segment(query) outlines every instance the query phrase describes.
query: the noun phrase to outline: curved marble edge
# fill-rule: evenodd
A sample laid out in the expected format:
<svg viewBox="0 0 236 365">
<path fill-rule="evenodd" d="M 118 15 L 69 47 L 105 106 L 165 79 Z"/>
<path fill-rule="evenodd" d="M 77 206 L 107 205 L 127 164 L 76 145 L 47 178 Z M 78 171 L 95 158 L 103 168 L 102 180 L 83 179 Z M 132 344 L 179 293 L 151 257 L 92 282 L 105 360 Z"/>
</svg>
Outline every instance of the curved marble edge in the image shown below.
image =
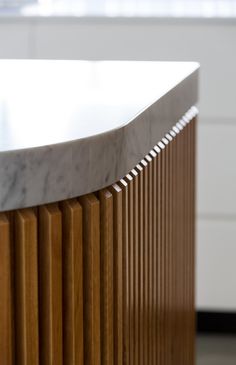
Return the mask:
<svg viewBox="0 0 236 365">
<path fill-rule="evenodd" d="M 50 203 L 79 196 L 99 190 L 110 185 L 119 180 L 138 164 L 145 155 L 166 135 L 188 110 L 196 112 L 196 108 L 190 109 L 197 102 L 198 96 L 198 68 L 167 93 L 143 111 L 127 124 L 117 129 L 101 134 L 87 138 L 58 144 L 17 151 L 13 153 L 7 152 L 0 154 L 0 211 L 4 211 Z"/>
</svg>

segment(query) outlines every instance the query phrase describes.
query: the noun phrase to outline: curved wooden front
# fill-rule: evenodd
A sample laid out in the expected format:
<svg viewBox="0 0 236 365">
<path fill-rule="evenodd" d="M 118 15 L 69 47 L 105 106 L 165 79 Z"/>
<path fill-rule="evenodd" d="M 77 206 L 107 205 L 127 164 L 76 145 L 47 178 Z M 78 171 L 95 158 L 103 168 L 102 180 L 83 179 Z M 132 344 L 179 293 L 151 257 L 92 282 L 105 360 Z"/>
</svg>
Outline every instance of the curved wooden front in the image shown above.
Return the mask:
<svg viewBox="0 0 236 365">
<path fill-rule="evenodd" d="M 59 203 L 4 213 L 0 213 L 0 365 L 149 365 L 194 364 L 194 221 L 195 141 L 195 117 L 191 121 L 183 118 L 165 138 L 157 144 L 143 160 L 125 177 L 114 185 L 95 193 Z"/>
</svg>

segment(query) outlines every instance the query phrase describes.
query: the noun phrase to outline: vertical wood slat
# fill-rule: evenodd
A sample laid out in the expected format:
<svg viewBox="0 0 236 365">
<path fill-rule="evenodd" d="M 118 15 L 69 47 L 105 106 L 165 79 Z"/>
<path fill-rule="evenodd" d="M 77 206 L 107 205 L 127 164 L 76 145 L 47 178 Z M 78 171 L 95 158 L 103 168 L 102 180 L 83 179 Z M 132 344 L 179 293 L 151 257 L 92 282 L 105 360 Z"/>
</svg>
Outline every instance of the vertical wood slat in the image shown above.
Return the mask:
<svg viewBox="0 0 236 365">
<path fill-rule="evenodd" d="M 56 203 L 49 205 L 41 206 L 39 209 L 39 270 L 39 312 L 40 344 L 40 365 L 62 365 L 62 279 L 62 220 L 61 213 Z"/>
<path fill-rule="evenodd" d="M 187 294 L 188 296 L 187 279 L 187 268 L 188 262 L 187 262 L 188 240 L 187 232 L 188 228 L 187 205 L 188 196 L 187 177 L 186 155 L 185 151 L 187 150 L 187 143 L 186 128 L 180 123 L 182 128 L 181 132 L 182 140 L 182 176 L 183 182 L 182 186 L 183 206 L 183 215 L 182 219 L 184 223 L 183 224 L 183 286 L 184 296 L 183 307 L 185 335 L 184 336 L 184 343 L 186 350 L 184 356 L 184 363 L 187 364 L 188 362 L 188 353 L 189 349 L 188 344 L 189 340 L 188 331 L 188 302 Z"/>
<path fill-rule="evenodd" d="M 84 361 L 83 360 L 83 310 L 83 262 L 82 219 L 82 208 L 76 199 L 64 201 L 61 205 L 61 208 L 63 217 L 62 224 L 62 243 L 63 265 L 63 353 L 64 365 L 83 365 Z"/>
<path fill-rule="evenodd" d="M 173 274 L 174 260 L 173 250 L 174 228 L 173 224 L 174 218 L 174 178 L 173 163 L 174 143 L 173 138 L 169 132 L 166 136 L 168 143 L 169 152 L 168 179 L 169 208 L 168 212 L 169 228 L 169 245 L 168 258 L 169 280 L 169 307 L 168 311 L 169 321 L 168 325 L 169 347 L 169 361 L 171 365 L 174 361 L 173 352 L 174 344 L 175 340 L 174 333 L 174 311 L 173 298 L 174 300 L 173 292 L 174 278 Z"/>
<path fill-rule="evenodd" d="M 12 286 L 12 277 L 14 268 L 12 262 L 12 249 L 10 235 L 10 223 L 6 214 L 0 212 L 0 364 L 9 365 L 13 365 L 14 358 L 13 357 L 14 350 L 13 333 L 13 309 Z"/>
<path fill-rule="evenodd" d="M 80 198 L 80 202 L 83 208 L 83 257 L 84 279 L 84 341 L 85 339 L 84 348 L 84 362 L 89 365 L 101 365 L 101 342 L 100 319 L 100 205 L 99 201 L 94 194 L 89 194 Z"/>
<path fill-rule="evenodd" d="M 182 293 L 182 228 L 181 224 L 182 218 L 182 209 L 181 188 L 181 184 L 179 183 L 181 180 L 181 142 L 179 133 L 181 133 L 177 127 L 177 132 L 178 134 L 176 138 L 176 173 L 177 177 L 176 198 L 176 240 L 175 244 L 178 245 L 178 249 L 175 250 L 176 256 L 176 272 L 175 272 L 177 280 L 176 281 L 176 318 L 177 340 L 177 346 L 176 353 L 177 359 L 176 359 L 179 363 L 183 363 L 183 342 L 182 344 L 184 333 L 182 333 L 181 328 L 184 328 L 184 323 L 182 317 L 182 310 L 183 312 L 182 303 L 182 298 L 183 300 Z"/>
<path fill-rule="evenodd" d="M 99 192 L 99 197 L 101 209 L 100 217 L 100 230 L 101 234 L 100 251 L 101 273 L 101 363 L 105 365 L 114 365 L 114 342 L 113 338 L 114 334 L 114 327 L 113 314 L 114 302 L 113 279 L 113 197 L 111 193 L 107 188 Z"/>
<path fill-rule="evenodd" d="M 191 305 L 191 278 L 190 280 L 191 274 L 191 218 L 191 180 L 190 182 L 191 176 L 191 164 L 190 166 L 191 154 L 190 133 L 189 124 L 186 126 L 187 123 L 185 122 L 187 145 L 186 150 L 187 148 L 186 159 L 186 184 L 187 194 L 188 198 L 186 203 L 187 205 L 186 215 L 187 223 L 186 221 L 187 231 L 187 250 L 186 275 L 188 279 L 187 282 L 187 308 L 186 306 L 187 314 L 187 325 L 188 347 L 188 355 L 187 359 L 188 363 L 192 363 L 191 356 L 191 314 L 192 310 Z"/>
<path fill-rule="evenodd" d="M 151 198 L 152 206 L 152 244 L 153 248 L 152 261 L 152 279 L 153 277 L 152 284 L 152 325 L 153 329 L 152 334 L 152 344 L 153 360 L 153 364 L 157 364 L 157 350 L 156 346 L 157 336 L 156 319 L 157 297 L 157 274 L 156 270 L 157 264 L 157 154 L 154 150 L 150 150 L 150 155 L 152 159 L 151 162 L 150 167 L 152 170 L 152 200 Z"/>
<path fill-rule="evenodd" d="M 165 302 L 164 306 L 165 314 L 165 337 L 166 343 L 165 352 L 166 364 L 170 364 L 171 346 L 171 338 L 170 333 L 171 335 L 170 311 L 170 170 L 170 148 L 168 140 L 165 136 L 162 140 L 165 147 L 165 173 L 164 177 L 165 185 L 165 195 L 164 199 L 165 209 L 165 215 L 164 219 L 165 223 L 165 245 L 164 249 L 165 255 L 165 259 L 164 263 L 165 269 L 165 277 L 166 279 L 164 284 L 165 288 Z"/>
<path fill-rule="evenodd" d="M 185 293 L 184 304 L 185 326 L 185 344 L 186 348 L 185 361 L 186 364 L 189 363 L 190 338 L 189 327 L 189 286 L 188 288 L 189 279 L 188 275 L 189 255 L 190 244 L 189 237 L 189 218 L 188 203 L 190 195 L 189 192 L 189 178 L 188 157 L 189 153 L 188 148 L 188 131 L 187 124 L 181 119 L 180 123 L 183 129 L 182 131 L 183 141 L 183 174 L 184 182 L 183 187 L 184 191 L 183 193 L 185 197 L 184 202 L 184 214 L 183 218 L 185 223 L 184 226 L 184 289 Z"/>
<path fill-rule="evenodd" d="M 168 365 L 168 311 L 167 313 L 168 305 L 168 261 L 167 263 L 168 255 L 168 221 L 167 217 L 168 213 L 168 202 L 167 204 L 168 196 L 168 190 L 167 192 L 168 187 L 167 183 L 168 175 L 168 150 L 162 140 L 161 142 L 163 149 L 162 153 L 163 155 L 163 166 L 162 164 L 163 171 L 162 182 L 163 186 L 162 193 L 163 202 L 162 207 L 162 225 L 163 229 L 162 254 L 163 252 L 162 261 L 163 279 L 162 283 L 163 293 L 163 307 L 162 305 L 163 313 L 163 318 L 162 322 L 163 332 L 163 351 L 162 355 L 164 364 Z"/>
<path fill-rule="evenodd" d="M 166 224 L 165 219 L 166 210 L 165 201 L 165 188 L 166 190 L 165 181 L 165 164 L 166 152 L 164 144 L 161 141 L 157 144 L 161 151 L 160 154 L 160 169 L 159 173 L 160 173 L 159 177 L 160 181 L 160 198 L 159 202 L 160 206 L 160 213 L 159 217 L 160 221 L 159 226 L 160 235 L 159 237 L 160 241 L 159 246 L 160 244 L 160 248 L 159 255 L 160 255 L 159 262 L 160 268 L 159 272 L 160 278 L 160 289 L 159 294 L 160 298 L 159 303 L 160 301 L 159 323 L 160 341 L 160 355 L 159 353 L 160 359 L 160 364 L 165 364 L 166 340 L 166 336 L 165 319 L 166 315 L 165 310 L 165 285 L 166 281 L 165 264 L 165 247 L 166 243 L 165 240 L 166 236 L 165 225 Z"/>
<path fill-rule="evenodd" d="M 39 342 L 38 309 L 38 253 L 37 230 L 37 219 L 32 209 L 16 210 L 15 217 L 15 298 L 16 302 L 15 317 L 16 339 L 16 359 L 20 364 L 29 365 L 39 365 Z"/>
<path fill-rule="evenodd" d="M 181 127 L 183 128 L 181 134 L 182 132 L 183 144 L 182 150 L 183 166 L 183 185 L 184 207 L 184 212 L 183 216 L 184 224 L 184 290 L 185 294 L 184 303 L 185 328 L 185 345 L 186 349 L 185 358 L 185 363 L 188 364 L 189 362 L 190 333 L 189 332 L 189 290 L 188 286 L 189 280 L 188 276 L 189 254 L 190 243 L 189 238 L 189 214 L 188 210 L 189 192 L 189 183 L 188 178 L 189 180 L 188 157 L 189 153 L 188 148 L 188 132 L 187 123 L 184 122 L 184 120 L 180 120 Z"/>
<path fill-rule="evenodd" d="M 134 185 L 132 176 L 129 173 L 125 178 L 128 188 L 127 190 L 128 194 L 128 256 L 129 260 L 128 265 L 128 270 L 129 292 L 127 293 L 129 297 L 129 309 L 128 307 L 129 313 L 129 363 L 130 365 L 134 365 L 134 334 L 135 330 L 134 325 L 134 295 L 135 291 L 134 280 L 134 225 Z"/>
<path fill-rule="evenodd" d="M 136 165 L 136 170 L 138 182 L 138 252 L 138 282 L 139 286 L 138 299 L 138 304 L 139 326 L 139 340 L 138 338 L 139 350 L 138 354 L 139 360 L 139 364 L 142 365 L 144 364 L 144 264 L 143 260 L 144 256 L 144 251 L 143 228 L 144 217 L 143 212 L 143 174 L 144 170 L 140 164 Z"/>
<path fill-rule="evenodd" d="M 153 296 L 152 298 L 153 290 L 153 269 L 152 265 L 153 251 L 153 180 L 152 182 L 153 176 L 153 172 L 152 165 L 153 167 L 153 162 L 152 158 L 146 154 L 145 159 L 148 165 L 148 190 L 147 195 L 148 203 L 147 201 L 148 207 L 148 255 L 147 261 L 148 269 L 148 343 L 149 363 L 153 365 L 153 330 L 154 326 L 153 317 Z"/>
<path fill-rule="evenodd" d="M 142 257 L 143 263 L 143 277 L 144 287 L 143 298 L 144 302 L 143 319 L 144 328 L 143 329 L 144 336 L 143 340 L 144 364 L 149 364 L 149 329 L 148 325 L 149 317 L 149 305 L 148 284 L 149 286 L 148 277 L 148 237 L 149 239 L 148 230 L 149 226 L 148 225 L 148 166 L 147 162 L 143 159 L 140 164 L 143 169 L 143 227 L 143 259 Z"/>
<path fill-rule="evenodd" d="M 178 357 L 177 357 L 179 345 L 178 344 L 178 338 L 177 317 L 178 317 L 177 298 L 178 293 L 177 286 L 178 279 L 177 258 L 177 254 L 178 250 L 177 241 L 177 233 L 178 229 L 177 222 L 178 211 L 177 192 L 177 185 L 178 181 L 177 176 L 177 144 L 176 131 L 172 130 L 171 129 L 170 133 L 173 138 L 172 144 L 173 152 L 172 159 L 173 157 L 172 184 L 173 203 L 172 205 L 173 209 L 172 213 L 173 227 L 173 233 L 172 240 L 173 238 L 172 247 L 172 312 L 173 330 L 172 335 L 173 333 L 172 352 L 173 362 L 178 362 Z"/>
<path fill-rule="evenodd" d="M 195 312 L 194 308 L 195 302 L 195 292 L 194 287 L 195 279 L 194 275 L 195 261 L 195 209 L 196 211 L 195 204 L 195 194 L 196 188 L 195 190 L 196 178 L 196 155 L 195 157 L 196 149 L 196 126 L 197 120 L 195 116 L 190 123 L 189 126 L 190 133 L 189 134 L 190 142 L 189 140 L 190 146 L 190 203 L 191 209 L 190 216 L 190 246 L 191 244 L 190 251 L 190 284 L 189 282 L 190 288 L 190 329 L 192 335 L 195 329 Z M 195 352 L 194 341 L 191 341 L 190 346 L 191 346 L 190 353 L 190 361 L 194 364 Z"/>
<path fill-rule="evenodd" d="M 173 139 L 171 143 L 172 145 L 172 201 L 173 199 L 172 206 L 172 233 L 173 231 L 172 238 L 172 324 L 173 328 L 172 333 L 172 362 L 177 361 L 176 355 L 177 349 L 177 339 L 176 341 L 177 335 L 177 323 L 176 319 L 177 313 L 176 299 L 177 291 L 176 283 L 178 279 L 176 275 L 176 251 L 178 248 L 176 243 L 177 231 L 177 226 L 176 222 L 177 218 L 177 202 L 176 198 L 177 194 L 177 176 L 176 172 L 177 168 L 176 163 L 177 148 L 176 143 L 176 132 L 172 129 L 170 132 L 170 134 Z"/>
<path fill-rule="evenodd" d="M 184 223 L 185 215 L 185 196 L 184 187 L 185 183 L 184 168 L 185 161 L 184 156 L 184 135 L 185 131 L 180 123 L 176 123 L 179 129 L 179 140 L 178 138 L 179 146 L 179 165 L 178 167 L 180 176 L 179 178 L 181 182 L 179 185 L 180 203 L 180 218 L 179 222 L 180 228 L 180 262 L 179 271 L 181 276 L 179 281 L 180 285 L 180 296 L 179 294 L 181 316 L 181 320 L 179 324 L 179 330 L 181 335 L 182 333 L 181 340 L 181 350 L 182 348 L 181 357 L 181 362 L 186 365 L 186 350 L 187 346 L 186 341 L 186 302 L 185 304 L 186 299 L 185 280 L 185 254 L 186 256 L 185 248 L 186 244 L 185 229 L 185 221 Z"/>
<path fill-rule="evenodd" d="M 138 203 L 139 198 L 138 194 L 139 190 L 139 182 L 137 170 L 133 169 L 130 173 L 134 181 L 133 186 L 133 240 L 134 238 L 133 247 L 133 257 L 134 263 L 133 261 L 134 271 L 134 284 L 133 282 L 134 288 L 134 364 L 140 365 L 139 364 L 140 361 L 139 356 L 139 318 L 140 320 L 139 311 L 139 229 L 138 225 L 139 205 L 139 201 Z"/>
<path fill-rule="evenodd" d="M 157 257 L 156 258 L 156 278 L 157 276 L 156 283 L 157 296 L 156 307 L 156 318 L 155 322 L 156 330 L 156 362 L 158 365 L 161 364 L 161 343 L 162 339 L 161 326 L 161 320 L 160 322 L 161 314 L 161 282 L 162 278 L 161 271 L 161 208 L 162 210 L 161 203 L 161 179 L 162 167 L 161 163 L 162 161 L 160 153 L 162 152 L 158 145 L 154 146 L 154 150 L 157 155 L 156 160 L 157 188 L 156 207 L 157 211 L 156 232 L 157 230 L 156 237 L 157 242 L 156 253 Z"/>
<path fill-rule="evenodd" d="M 122 272 L 123 280 L 123 336 L 123 364 L 125 365 L 129 364 L 130 348 L 130 333 L 129 326 L 130 318 L 129 305 L 130 301 L 129 294 L 129 242 L 128 221 L 129 223 L 128 205 L 129 201 L 128 196 L 128 185 L 124 179 L 121 179 L 118 184 L 122 191 L 122 245 L 123 257 L 122 264 L 123 268 Z"/>
<path fill-rule="evenodd" d="M 123 199 L 123 192 L 121 188 L 118 184 L 115 184 L 110 187 L 110 191 L 113 197 L 113 239 L 113 251 L 114 273 L 114 365 L 123 365 L 123 306 L 124 294 L 123 285 L 124 281 L 123 274 L 124 269 L 123 260 L 123 210 L 122 212 L 123 206 L 122 207 Z"/>
<path fill-rule="evenodd" d="M 189 285 L 190 281 L 190 270 L 191 270 L 189 266 L 190 262 L 190 255 L 191 245 L 190 230 L 191 222 L 190 224 L 191 214 L 191 208 L 189 207 L 191 194 L 190 189 L 190 173 L 191 169 L 189 165 L 190 152 L 189 139 L 189 126 L 183 119 L 182 124 L 184 126 L 185 138 L 184 159 L 185 157 L 185 188 L 187 192 L 187 197 L 185 205 L 185 217 L 186 225 L 185 229 L 186 245 L 185 250 L 186 248 L 185 263 L 185 271 L 186 279 L 185 283 L 186 299 L 186 331 L 187 343 L 186 343 L 188 350 L 186 356 L 186 362 L 189 363 L 191 355 L 190 356 L 191 348 L 191 334 L 190 329 L 191 317 L 190 310 L 191 306 L 190 301 L 190 289 Z M 187 149 L 187 154 L 185 153 Z"/>
</svg>

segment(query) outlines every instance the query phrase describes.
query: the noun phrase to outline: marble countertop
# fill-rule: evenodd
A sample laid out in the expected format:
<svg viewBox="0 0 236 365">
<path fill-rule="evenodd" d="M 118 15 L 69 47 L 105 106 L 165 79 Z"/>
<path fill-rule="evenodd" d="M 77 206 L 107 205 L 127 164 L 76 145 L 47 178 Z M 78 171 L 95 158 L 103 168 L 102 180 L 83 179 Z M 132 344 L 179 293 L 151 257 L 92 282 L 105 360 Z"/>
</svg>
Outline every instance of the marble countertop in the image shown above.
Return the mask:
<svg viewBox="0 0 236 365">
<path fill-rule="evenodd" d="M 129 172 L 170 129 L 187 110 L 197 102 L 198 74 L 199 65 L 195 63 L 108 61 L 91 62 L 85 61 L 18 60 L 0 60 L 0 211 L 3 211 L 57 201 L 95 191 L 116 181 Z"/>
</svg>

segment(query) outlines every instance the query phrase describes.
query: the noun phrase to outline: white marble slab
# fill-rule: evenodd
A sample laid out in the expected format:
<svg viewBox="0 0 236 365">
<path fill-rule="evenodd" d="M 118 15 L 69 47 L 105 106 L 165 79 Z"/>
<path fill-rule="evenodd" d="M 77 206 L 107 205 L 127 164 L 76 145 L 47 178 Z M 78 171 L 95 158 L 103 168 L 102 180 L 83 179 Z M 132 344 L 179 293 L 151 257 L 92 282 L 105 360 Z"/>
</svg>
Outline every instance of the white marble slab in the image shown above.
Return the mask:
<svg viewBox="0 0 236 365">
<path fill-rule="evenodd" d="M 102 61 L 98 62 L 80 61 L 12 60 L 0 60 L 0 211 L 32 206 L 78 196 L 104 187 L 116 181 L 129 172 L 170 129 L 178 120 L 197 100 L 198 63 L 190 63 Z"/>
</svg>

